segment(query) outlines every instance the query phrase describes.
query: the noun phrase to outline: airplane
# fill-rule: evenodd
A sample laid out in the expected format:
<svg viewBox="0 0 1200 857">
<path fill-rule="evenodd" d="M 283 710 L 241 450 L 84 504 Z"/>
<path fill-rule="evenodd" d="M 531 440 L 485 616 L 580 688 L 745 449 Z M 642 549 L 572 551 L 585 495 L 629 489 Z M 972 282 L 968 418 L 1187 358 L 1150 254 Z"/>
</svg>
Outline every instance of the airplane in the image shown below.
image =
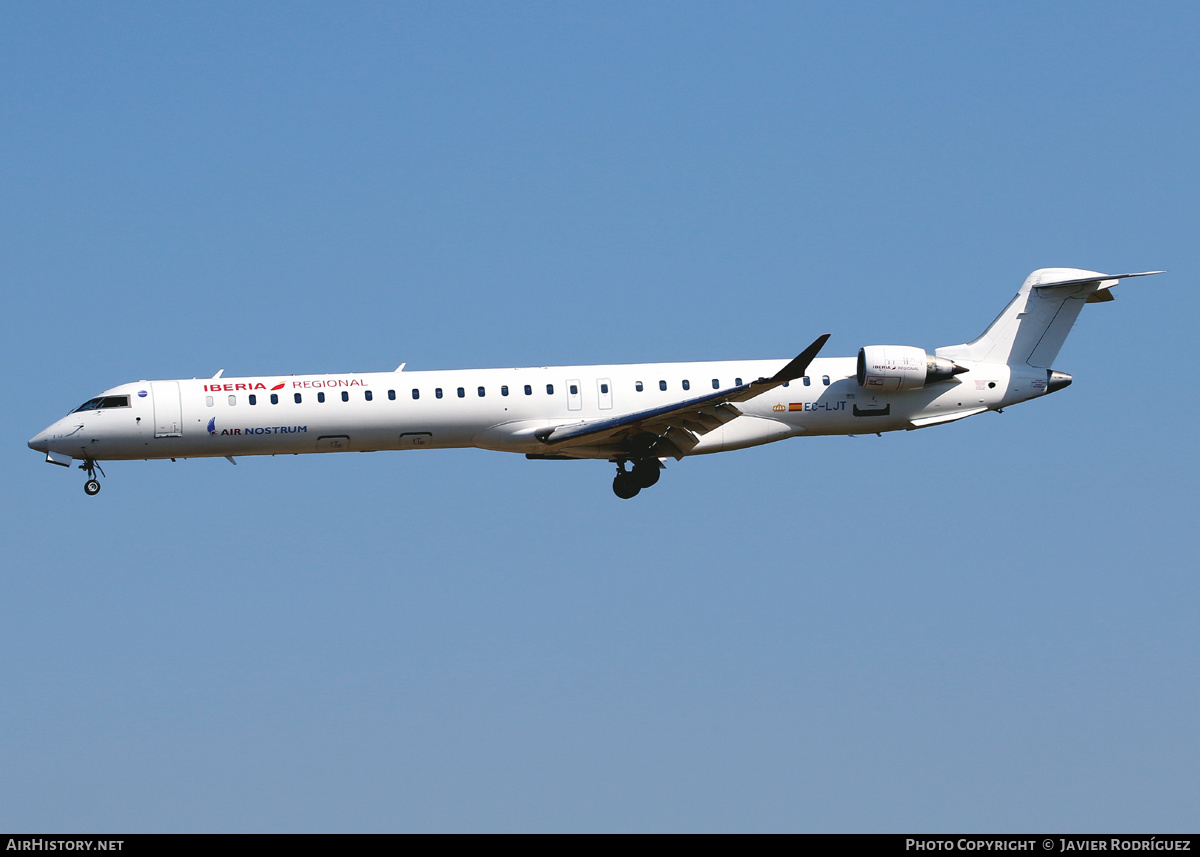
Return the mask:
<svg viewBox="0 0 1200 857">
<path fill-rule="evenodd" d="M 857 357 L 816 358 L 830 334 L 821 335 L 793 359 L 404 372 L 406 363 L 391 372 L 225 378 L 220 370 L 212 378 L 134 382 L 103 391 L 37 434 L 27 443 L 50 463 L 70 467 L 76 460 L 87 475 L 84 490 L 91 497 L 100 491 L 101 461 L 224 457 L 236 465 L 236 456 L 471 447 L 522 454 L 533 460 L 603 459 L 616 465 L 613 492 L 626 500 L 658 482 L 665 461 L 756 446 L 794 437 L 861 434 L 916 429 L 945 424 L 1049 394 L 1070 385 L 1073 376 L 1051 368 L 1084 303 L 1113 301 L 1111 290 L 1122 279 L 1159 274 L 1162 270 L 1111 275 L 1072 267 L 1036 269 L 993 323 L 973 342 L 936 348 L 933 355 L 916 346 L 877 345 L 860 348 Z"/>
</svg>

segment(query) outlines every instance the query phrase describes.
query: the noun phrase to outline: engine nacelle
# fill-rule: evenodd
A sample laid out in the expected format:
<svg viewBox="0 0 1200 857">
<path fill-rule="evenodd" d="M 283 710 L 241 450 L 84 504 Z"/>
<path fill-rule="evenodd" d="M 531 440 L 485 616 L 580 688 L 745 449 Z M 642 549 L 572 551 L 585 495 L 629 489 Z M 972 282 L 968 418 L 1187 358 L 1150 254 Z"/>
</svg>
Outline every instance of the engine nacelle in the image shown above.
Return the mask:
<svg viewBox="0 0 1200 857">
<path fill-rule="evenodd" d="M 968 370 L 947 359 L 927 354 L 923 349 L 909 346 L 869 346 L 859 349 L 857 365 L 857 380 L 860 386 L 871 390 L 888 391 L 921 389 L 928 383 L 947 380 Z"/>
</svg>

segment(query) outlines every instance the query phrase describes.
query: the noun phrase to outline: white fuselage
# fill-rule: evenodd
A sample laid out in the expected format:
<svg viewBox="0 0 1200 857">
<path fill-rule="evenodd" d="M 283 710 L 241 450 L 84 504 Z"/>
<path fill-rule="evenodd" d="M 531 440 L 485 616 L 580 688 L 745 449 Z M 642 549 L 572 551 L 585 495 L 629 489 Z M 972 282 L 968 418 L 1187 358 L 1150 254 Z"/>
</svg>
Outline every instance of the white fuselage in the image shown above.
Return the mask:
<svg viewBox="0 0 1200 857">
<path fill-rule="evenodd" d="M 89 477 L 83 488 L 90 496 L 100 491 L 97 462 L 109 460 L 234 456 L 470 447 L 517 453 L 540 459 L 604 459 L 617 464 L 612 491 L 624 500 L 657 483 L 664 460 L 755 446 L 801 435 L 840 435 L 916 429 L 946 423 L 1041 396 L 1071 384 L 1071 376 L 1050 368 L 1084 303 L 1108 303 L 1119 280 L 1162 272 L 1109 274 L 1073 268 L 1042 268 L 1031 273 L 1004 309 L 977 339 L 928 352 L 914 346 L 874 345 L 860 347 L 857 358 L 816 358 L 831 335 L 822 334 L 791 360 L 734 361 L 405 372 L 245 377 L 135 382 L 105 391 L 39 433 L 27 444 L 61 466 L 79 460 Z"/>
<path fill-rule="evenodd" d="M 638 412 L 774 374 L 786 360 L 736 361 L 223 378 L 128 383 L 104 392 L 103 397 L 128 397 L 128 405 L 73 411 L 40 433 L 28 445 L 46 452 L 82 460 L 149 459 L 352 451 L 474 447 L 535 455 L 550 452 L 533 433 L 539 429 Z M 805 376 L 741 404 L 742 415 L 700 437 L 690 455 L 749 447 L 794 436 L 870 433 L 923 427 L 1034 398 L 1047 393 L 1046 370 L 995 363 L 963 363 L 966 371 L 949 380 L 908 391 L 872 391 L 857 384 L 855 358 L 814 359 Z M 576 447 L 563 453 L 574 458 L 612 458 L 612 449 Z"/>
</svg>

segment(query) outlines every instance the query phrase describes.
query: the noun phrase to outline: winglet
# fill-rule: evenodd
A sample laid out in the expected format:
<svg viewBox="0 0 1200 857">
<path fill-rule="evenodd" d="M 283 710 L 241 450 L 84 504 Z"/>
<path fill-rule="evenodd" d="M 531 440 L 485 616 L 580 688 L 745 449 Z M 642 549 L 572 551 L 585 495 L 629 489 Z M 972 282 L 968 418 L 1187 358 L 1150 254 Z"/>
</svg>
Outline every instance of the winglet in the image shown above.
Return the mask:
<svg viewBox="0 0 1200 857">
<path fill-rule="evenodd" d="M 809 365 L 829 339 L 831 334 L 822 334 L 813 343 L 772 377 L 771 382 L 781 384 L 802 377 L 805 373 Z"/>
</svg>

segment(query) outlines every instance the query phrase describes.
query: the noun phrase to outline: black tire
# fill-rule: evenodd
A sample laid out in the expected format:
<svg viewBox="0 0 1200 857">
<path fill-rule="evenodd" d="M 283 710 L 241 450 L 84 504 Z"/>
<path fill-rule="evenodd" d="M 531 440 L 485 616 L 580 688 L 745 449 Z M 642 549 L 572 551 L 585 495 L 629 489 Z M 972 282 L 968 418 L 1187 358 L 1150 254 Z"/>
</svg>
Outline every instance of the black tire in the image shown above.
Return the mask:
<svg viewBox="0 0 1200 857">
<path fill-rule="evenodd" d="M 636 485 L 642 489 L 648 488 L 656 484 L 660 477 L 661 469 L 657 460 L 647 460 L 637 462 L 634 466 L 631 475 Z"/>
<path fill-rule="evenodd" d="M 90 496 L 98 494 L 101 489 L 101 486 L 98 480 L 90 479 L 85 482 L 84 487 L 84 492 Z"/>
<path fill-rule="evenodd" d="M 613 482 L 613 491 L 620 499 L 631 499 L 639 493 L 640 488 L 632 478 L 630 474 L 622 473 L 616 476 Z"/>
</svg>

